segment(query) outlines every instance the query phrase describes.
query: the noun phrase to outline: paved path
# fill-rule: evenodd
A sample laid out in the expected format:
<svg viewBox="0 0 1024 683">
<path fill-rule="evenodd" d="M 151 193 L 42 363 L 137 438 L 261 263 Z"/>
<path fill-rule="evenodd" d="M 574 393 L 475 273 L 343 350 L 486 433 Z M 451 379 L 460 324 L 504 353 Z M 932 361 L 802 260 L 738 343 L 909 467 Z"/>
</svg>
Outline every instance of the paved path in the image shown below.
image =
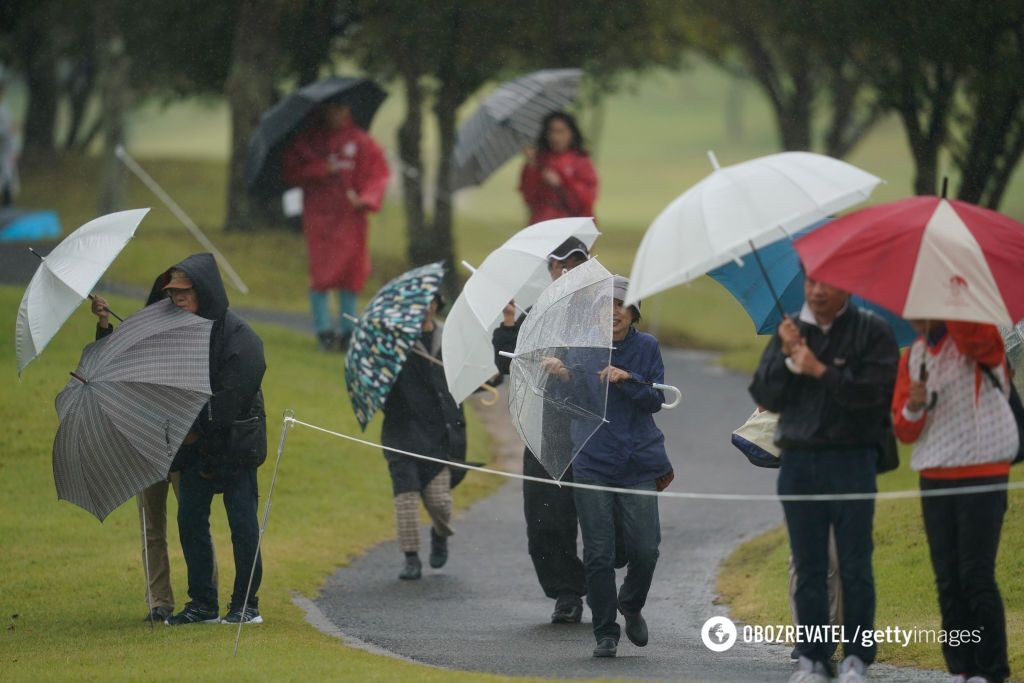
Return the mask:
<svg viewBox="0 0 1024 683">
<path fill-rule="evenodd" d="M 570 626 L 547 624 L 553 604 L 539 591 L 526 548 L 520 483 L 511 482 L 490 498 L 476 504 L 457 523 L 449 564 L 441 571 L 426 570 L 421 582 L 397 581 L 402 557 L 394 542 L 383 543 L 329 578 L 316 605 L 342 633 L 412 659 L 438 666 L 510 674 L 558 677 L 608 677 L 714 681 L 785 681 L 793 670 L 786 647 L 737 645 L 723 655 L 710 652 L 700 642 L 700 628 L 710 616 L 729 613 L 726 607 L 715 605 L 714 581 L 719 563 L 741 541 L 781 522 L 781 510 L 777 503 L 745 503 L 661 501 L 662 550 L 646 613 L 652 640 L 646 648 L 635 648 L 623 637 L 616 660 L 595 660 L 590 656 L 594 643 L 589 623 Z M 752 410 L 746 395 L 747 378 L 714 367 L 706 353 L 666 352 L 667 378 L 685 392 L 680 408 L 659 414 L 677 474 L 673 490 L 768 493 L 774 490 L 775 473 L 752 467 L 728 442 L 727 436 Z M 944 680 L 942 675 L 875 666 L 873 680 L 903 681 Z"/>
<path fill-rule="evenodd" d="M 700 642 L 700 628 L 708 617 L 728 613 L 727 607 L 715 605 L 714 581 L 719 563 L 741 541 L 777 524 L 782 518 L 778 504 L 661 501 L 662 554 L 645 614 L 652 634 L 648 648 L 635 648 L 623 637 L 616 660 L 595 660 L 589 655 L 594 645 L 587 612 L 584 625 L 556 626 L 546 622 L 553 604 L 540 593 L 526 549 L 520 484 L 511 481 L 495 495 L 474 505 L 458 522 L 449 564 L 441 571 L 426 569 L 423 581 L 402 583 L 395 578 L 402 558 L 394 541 L 380 544 L 329 579 L 315 605 L 302 601 L 309 612 L 318 610 L 330 621 L 317 626 L 355 645 L 436 666 L 510 674 L 565 678 L 600 677 L 711 681 L 784 681 L 793 669 L 786 647 L 737 645 L 725 654 L 712 654 Z M 660 414 L 657 421 L 666 433 L 677 476 L 673 490 L 766 493 L 774 491 L 774 472 L 751 467 L 729 444 L 727 436 L 751 411 L 745 377 L 716 368 L 706 353 L 666 351 L 667 378 L 684 390 L 684 402 L 677 410 Z M 26 284 L 39 262 L 24 258 L 24 245 L 0 245 L 0 284 Z M 250 320 L 278 324 L 300 331 L 311 330 L 308 314 L 245 309 L 243 297 L 235 297 L 239 313 Z M 873 667 L 872 681 L 943 681 L 944 674 L 879 666 Z M 145 293 L 141 288 L 104 283 L 97 289 L 141 299 Z M 500 407 L 484 416 L 490 431 L 509 434 Z M 502 461 L 515 463 L 518 444 L 501 443 Z M 45 254 L 49 245 L 38 245 Z"/>
</svg>

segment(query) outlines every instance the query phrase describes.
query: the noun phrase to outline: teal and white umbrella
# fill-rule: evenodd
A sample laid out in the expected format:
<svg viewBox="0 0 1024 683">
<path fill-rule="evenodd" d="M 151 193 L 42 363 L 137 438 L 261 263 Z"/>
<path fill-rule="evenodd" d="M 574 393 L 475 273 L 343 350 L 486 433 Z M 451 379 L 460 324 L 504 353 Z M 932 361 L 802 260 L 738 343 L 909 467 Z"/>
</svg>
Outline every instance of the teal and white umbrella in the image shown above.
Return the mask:
<svg viewBox="0 0 1024 683">
<path fill-rule="evenodd" d="M 357 419 L 364 430 L 376 412 L 384 403 L 407 358 L 408 354 L 421 334 L 428 307 L 440 288 L 444 273 L 442 262 L 435 262 L 409 271 L 395 278 L 382 287 L 367 305 L 353 333 L 345 364 L 345 380 L 351 403 Z"/>
</svg>

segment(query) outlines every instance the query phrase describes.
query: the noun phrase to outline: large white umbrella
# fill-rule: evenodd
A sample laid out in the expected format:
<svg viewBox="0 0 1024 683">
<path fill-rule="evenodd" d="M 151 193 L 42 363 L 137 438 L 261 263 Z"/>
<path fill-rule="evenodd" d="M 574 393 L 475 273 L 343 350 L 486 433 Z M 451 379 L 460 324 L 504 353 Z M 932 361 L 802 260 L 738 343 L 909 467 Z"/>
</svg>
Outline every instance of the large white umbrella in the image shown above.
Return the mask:
<svg viewBox="0 0 1024 683">
<path fill-rule="evenodd" d="M 644 235 L 631 270 L 627 304 L 692 280 L 730 261 L 737 261 L 757 248 L 792 235 L 799 230 L 866 199 L 882 180 L 852 165 L 827 156 L 805 152 L 787 152 L 766 156 L 721 169 L 712 154 L 713 173 L 678 197 L 657 216 Z"/>
<path fill-rule="evenodd" d="M 150 209 L 146 208 L 118 212 L 99 217 L 83 225 L 68 236 L 48 255 L 44 257 L 25 292 L 18 311 L 16 327 L 16 350 L 19 374 L 34 359 L 39 355 L 64 323 L 90 293 L 97 282 L 134 234 L 140 222 Z"/>
<path fill-rule="evenodd" d="M 513 299 L 522 311 L 532 305 L 551 281 L 546 257 L 569 237 L 579 238 L 589 249 L 600 234 L 592 218 L 574 217 L 548 220 L 530 226 L 518 232 L 487 257 L 473 273 L 446 318 L 442 341 L 442 355 L 449 389 L 457 402 L 463 401 L 483 383 L 497 373 L 490 334 L 500 322 L 503 308 Z"/>
</svg>

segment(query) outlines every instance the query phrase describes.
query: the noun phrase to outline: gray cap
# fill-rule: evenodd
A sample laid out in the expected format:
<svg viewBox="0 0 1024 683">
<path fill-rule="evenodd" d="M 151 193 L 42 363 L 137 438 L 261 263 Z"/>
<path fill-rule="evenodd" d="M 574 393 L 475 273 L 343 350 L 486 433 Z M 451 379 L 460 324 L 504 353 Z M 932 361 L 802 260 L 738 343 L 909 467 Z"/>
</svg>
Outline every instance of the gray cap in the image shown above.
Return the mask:
<svg viewBox="0 0 1024 683">
<path fill-rule="evenodd" d="M 614 291 L 613 298 L 621 301 L 625 301 L 629 285 L 629 279 L 620 275 L 614 275 L 613 293 Z M 639 300 L 632 305 L 639 315 L 641 306 L 641 302 Z"/>
</svg>

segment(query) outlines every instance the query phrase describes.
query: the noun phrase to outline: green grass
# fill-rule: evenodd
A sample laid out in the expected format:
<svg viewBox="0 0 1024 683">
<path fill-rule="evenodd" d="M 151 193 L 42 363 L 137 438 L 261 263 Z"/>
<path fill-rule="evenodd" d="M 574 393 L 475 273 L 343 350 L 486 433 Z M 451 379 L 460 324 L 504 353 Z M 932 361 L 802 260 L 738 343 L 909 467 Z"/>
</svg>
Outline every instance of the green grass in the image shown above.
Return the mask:
<svg viewBox="0 0 1024 683">
<path fill-rule="evenodd" d="M 130 501 L 101 524 L 73 504 L 56 500 L 49 455 L 57 424 L 53 401 L 94 330 L 94 319 L 83 306 L 18 381 L 15 377 L 13 334 L 0 335 L 0 357 L 7 359 L 8 375 L 0 400 L 6 428 L 0 433 L 0 536 L 3 540 L 0 555 L 0 680 L 100 680 L 179 679 L 184 675 L 223 680 L 500 680 L 476 674 L 460 675 L 407 664 L 350 649 L 309 627 L 291 600 L 293 590 L 312 598 L 327 576 L 372 545 L 394 535 L 391 490 L 385 462 L 379 450 L 357 446 L 297 426 L 290 431 L 282 460 L 264 547 L 264 580 L 260 595 L 266 625 L 245 629 L 239 659 L 231 659 L 234 628 L 151 629 L 141 621 L 145 606 L 136 508 Z M 342 356 L 314 353 L 310 339 L 273 326 L 257 326 L 267 348 L 268 370 L 265 382 L 272 452 L 278 441 L 283 409 L 294 408 L 301 419 L 352 434 L 360 433 L 342 387 Z M 228 528 L 222 508 L 215 503 L 211 519 L 220 561 L 220 593 L 228 596 L 233 575 Z M 499 480 L 472 475 L 454 492 L 458 509 L 493 490 Z M 168 546 L 179 607 L 186 600 L 185 568 L 173 523 Z M 471 414 L 469 458 L 490 461 L 488 438 Z M 13 321 L 21 295 L 19 288 L 0 287 L 0 318 Z M 274 453 L 260 472 L 262 494 L 267 495 Z M 110 304 L 130 312 L 133 301 L 114 298 Z M 379 440 L 379 419 L 368 428 L 367 439 Z M 169 515 L 173 521 L 177 508 L 171 495 Z"/>
<path fill-rule="evenodd" d="M 896 625 L 902 628 L 939 629 L 941 625 L 933 574 L 918 499 L 878 501 L 875 514 L 875 549 L 873 563 L 876 579 L 877 601 L 876 629 Z M 791 624 L 787 579 L 788 541 L 784 528 L 779 526 L 739 546 L 723 564 L 718 583 L 719 599 L 729 605 L 733 617 L 749 624 Z M 1024 521 L 1020 514 L 1020 506 L 1024 501 L 1020 491 L 1011 492 L 1010 506 L 1005 518 L 998 557 L 997 576 L 1006 610 L 1010 665 L 1016 680 L 1024 680 L 1024 644 L 1018 636 L 1024 632 L 1024 583 L 1020 579 L 1024 569 Z M 935 644 L 917 643 L 904 648 L 893 644 L 880 644 L 878 654 L 879 661 L 896 665 L 945 669 L 939 646 Z M 885 491 L 918 489 L 917 475 L 909 469 L 909 449 L 901 448 L 901 468 L 879 477 L 879 489 Z M 1023 467 L 1013 467 L 1012 481 L 1024 481 Z"/>
</svg>

